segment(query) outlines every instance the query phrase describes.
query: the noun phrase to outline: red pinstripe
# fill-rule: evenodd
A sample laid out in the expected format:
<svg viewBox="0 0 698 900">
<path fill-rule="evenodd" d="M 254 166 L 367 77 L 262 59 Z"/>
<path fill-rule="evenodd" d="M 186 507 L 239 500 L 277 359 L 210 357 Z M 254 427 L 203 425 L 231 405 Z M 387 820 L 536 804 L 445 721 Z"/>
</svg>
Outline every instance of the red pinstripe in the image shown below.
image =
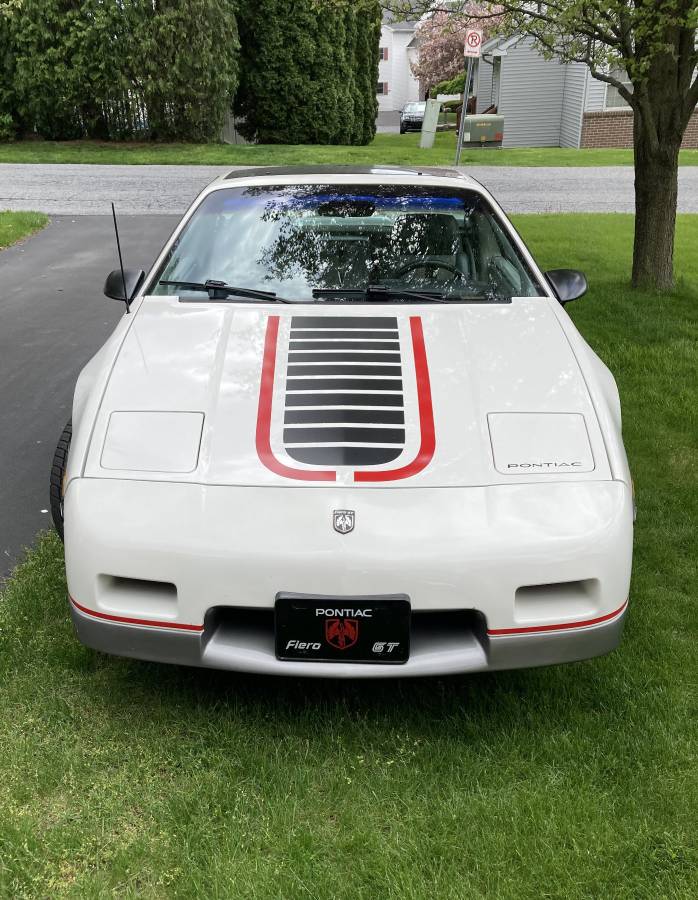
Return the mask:
<svg viewBox="0 0 698 900">
<path fill-rule="evenodd" d="M 77 609 L 90 616 L 123 624 L 129 624 L 189 631 L 194 632 L 202 632 L 205 626 L 191 624 L 134 618 L 104 613 L 86 608 L 70 597 L 71 604 Z"/>
<path fill-rule="evenodd" d="M 411 316 L 410 321 L 416 375 L 421 441 L 419 451 L 413 461 L 397 469 L 359 471 L 354 473 L 355 482 L 374 482 L 398 480 L 412 476 L 422 471 L 430 462 L 435 452 L 435 431 L 429 373 L 421 317 Z"/>
<path fill-rule="evenodd" d="M 619 608 L 608 614 L 590 619 L 573 622 L 516 628 L 492 629 L 488 629 L 487 633 L 492 636 L 513 635 L 545 632 L 581 628 L 598 624 L 616 617 L 623 612 L 627 605 L 627 599 Z"/>
<path fill-rule="evenodd" d="M 269 315 L 268 320 L 265 341 L 256 431 L 256 447 L 258 455 L 263 464 L 274 473 L 290 479 L 309 481 L 336 481 L 335 471 L 319 470 L 306 470 L 289 467 L 278 460 L 272 451 L 270 434 L 272 401 L 279 325 L 280 317 Z"/>
</svg>

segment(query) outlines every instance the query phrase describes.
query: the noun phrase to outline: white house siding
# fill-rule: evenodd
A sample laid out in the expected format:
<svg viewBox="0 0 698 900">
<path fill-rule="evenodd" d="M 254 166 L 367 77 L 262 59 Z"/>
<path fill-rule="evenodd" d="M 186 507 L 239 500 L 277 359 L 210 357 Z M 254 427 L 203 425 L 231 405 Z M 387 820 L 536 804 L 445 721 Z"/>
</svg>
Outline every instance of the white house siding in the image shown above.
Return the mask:
<svg viewBox="0 0 698 900">
<path fill-rule="evenodd" d="M 560 141 L 562 108 L 564 88 L 564 74 L 558 61 L 544 59 L 535 49 L 530 39 L 522 39 L 503 56 L 498 111 L 504 118 L 504 147 L 559 146 Z"/>
<path fill-rule="evenodd" d="M 378 94 L 379 111 L 389 111 L 400 110 L 407 101 L 419 99 L 419 82 L 412 74 L 409 60 L 415 60 L 417 51 L 408 47 L 414 36 L 414 30 L 400 30 L 383 24 L 381 31 L 380 46 L 388 48 L 388 60 L 379 60 L 379 69 L 378 82 L 388 83 L 388 94 Z"/>
<path fill-rule="evenodd" d="M 584 108 L 584 112 L 599 112 L 605 110 L 606 87 L 606 83 L 595 79 L 587 69 L 586 94 Z"/>
<path fill-rule="evenodd" d="M 387 82 L 390 90 L 392 86 L 392 67 L 394 55 L 393 52 L 393 31 L 383 26 L 381 30 L 380 41 L 380 47 L 388 49 L 388 59 L 385 61 L 380 58 L 379 63 L 378 82 Z M 380 111 L 392 109 L 390 93 L 386 95 L 378 94 L 378 106 Z"/>
<path fill-rule="evenodd" d="M 493 68 L 491 90 L 491 103 L 497 107 L 498 107 L 500 100 L 500 89 L 501 77 L 502 57 L 496 57 L 493 61 Z"/>
<path fill-rule="evenodd" d="M 586 136 L 586 113 L 604 111 L 606 103 L 606 84 L 592 77 L 587 67 L 583 63 L 563 64 L 554 59 L 547 60 L 539 53 L 533 41 L 521 36 L 491 38 L 483 48 L 484 55 L 494 62 L 494 67 L 481 62 L 478 73 L 478 92 L 477 111 L 482 112 L 491 104 L 497 105 L 498 111 L 504 118 L 504 147 L 545 146 L 580 147 Z"/>
<path fill-rule="evenodd" d="M 492 82 L 493 68 L 492 64 L 480 59 L 478 65 L 477 81 L 476 86 L 477 101 L 476 110 L 480 114 L 492 104 Z"/>
<path fill-rule="evenodd" d="M 419 49 L 414 45 L 408 46 L 406 50 L 406 54 L 408 66 L 408 80 L 406 88 L 406 95 L 405 102 L 423 99 L 420 95 L 420 82 L 412 74 L 411 63 L 417 64 L 419 60 Z"/>
<path fill-rule="evenodd" d="M 588 69 L 583 63 L 575 63 L 564 66 L 564 75 L 563 98 L 561 114 L 559 147 L 579 148 L 581 140 L 582 117 L 585 100 L 585 94 Z"/>
</svg>

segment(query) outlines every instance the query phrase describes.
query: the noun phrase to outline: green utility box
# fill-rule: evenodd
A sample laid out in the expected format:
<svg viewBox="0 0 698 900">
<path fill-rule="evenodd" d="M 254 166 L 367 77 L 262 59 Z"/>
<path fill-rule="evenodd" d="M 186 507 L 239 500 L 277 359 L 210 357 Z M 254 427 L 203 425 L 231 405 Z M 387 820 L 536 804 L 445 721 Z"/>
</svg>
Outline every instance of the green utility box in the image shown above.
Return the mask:
<svg viewBox="0 0 698 900">
<path fill-rule="evenodd" d="M 503 116 L 491 114 L 482 114 L 480 115 L 469 115 L 465 117 L 463 133 L 463 147 L 473 147 L 477 146 L 490 147 L 502 147 L 504 120 Z"/>
</svg>

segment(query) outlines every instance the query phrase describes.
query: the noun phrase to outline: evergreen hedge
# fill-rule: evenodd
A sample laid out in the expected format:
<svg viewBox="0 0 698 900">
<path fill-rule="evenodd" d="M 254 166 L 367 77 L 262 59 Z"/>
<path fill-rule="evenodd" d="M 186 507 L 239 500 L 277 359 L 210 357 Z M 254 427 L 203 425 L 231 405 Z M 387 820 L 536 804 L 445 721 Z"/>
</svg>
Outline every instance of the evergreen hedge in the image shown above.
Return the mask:
<svg viewBox="0 0 698 900">
<path fill-rule="evenodd" d="M 99 138 L 103 139 L 132 138 L 195 141 L 218 140 L 237 85 L 239 44 L 233 0 L 68 0 L 25 0 L 0 6 L 0 139 L 32 132 L 49 139 Z"/>
<path fill-rule="evenodd" d="M 243 66 L 235 109 L 245 117 L 242 133 L 263 143 L 367 144 L 374 136 L 377 111 L 376 87 L 381 13 L 378 0 L 107 0 L 0 0 L 0 141 L 31 134 L 54 140 L 87 138 L 204 141 L 218 140 L 238 86 L 239 68 Z M 239 20 L 243 49 L 237 36 Z"/>
<path fill-rule="evenodd" d="M 241 45 L 241 77 L 235 104 L 236 112 L 245 119 L 239 129 L 244 136 L 262 143 L 305 144 L 366 144 L 374 137 L 377 106 L 378 49 L 381 15 L 378 0 L 358 0 L 320 4 L 313 0 L 244 0 L 238 11 Z"/>
</svg>

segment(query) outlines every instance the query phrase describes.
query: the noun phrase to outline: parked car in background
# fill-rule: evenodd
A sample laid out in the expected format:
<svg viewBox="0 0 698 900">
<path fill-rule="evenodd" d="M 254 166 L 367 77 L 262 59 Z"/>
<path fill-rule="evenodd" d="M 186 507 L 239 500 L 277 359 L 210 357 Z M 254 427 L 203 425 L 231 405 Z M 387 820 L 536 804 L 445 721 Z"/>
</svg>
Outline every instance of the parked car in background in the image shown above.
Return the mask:
<svg viewBox="0 0 698 900">
<path fill-rule="evenodd" d="M 400 115 L 400 133 L 403 134 L 408 131 L 421 131 L 425 113 L 426 102 L 408 102 L 403 108 Z"/>
</svg>

